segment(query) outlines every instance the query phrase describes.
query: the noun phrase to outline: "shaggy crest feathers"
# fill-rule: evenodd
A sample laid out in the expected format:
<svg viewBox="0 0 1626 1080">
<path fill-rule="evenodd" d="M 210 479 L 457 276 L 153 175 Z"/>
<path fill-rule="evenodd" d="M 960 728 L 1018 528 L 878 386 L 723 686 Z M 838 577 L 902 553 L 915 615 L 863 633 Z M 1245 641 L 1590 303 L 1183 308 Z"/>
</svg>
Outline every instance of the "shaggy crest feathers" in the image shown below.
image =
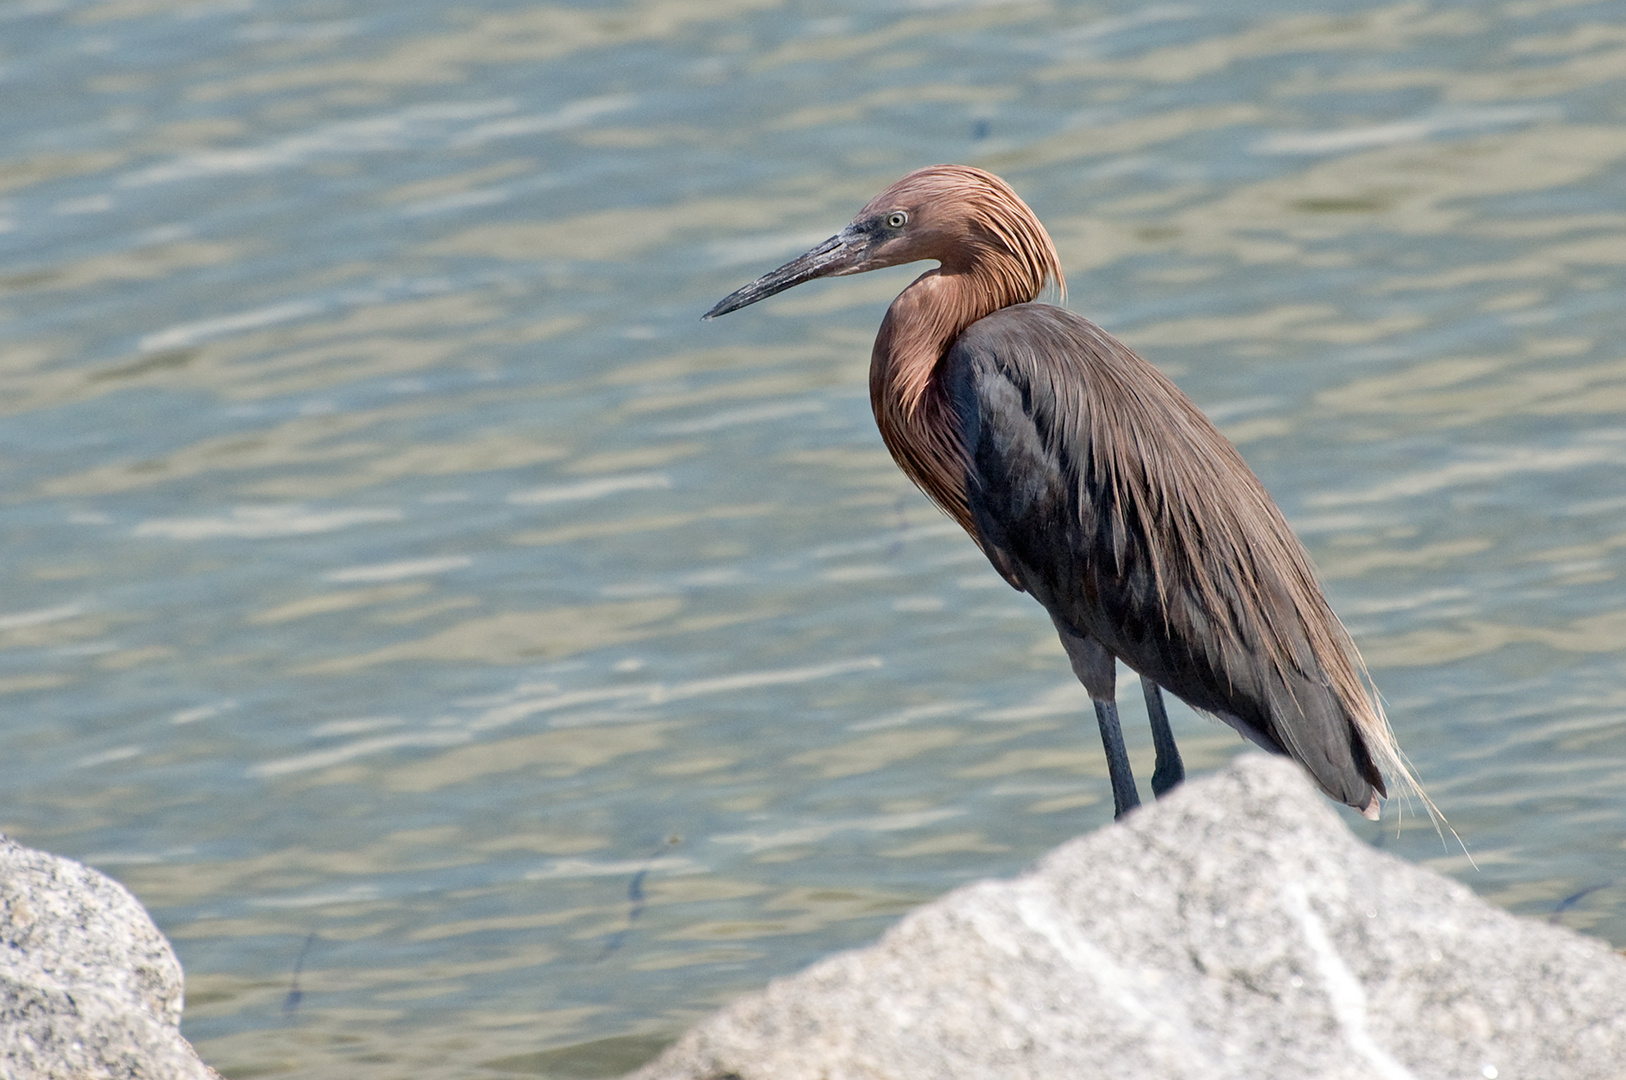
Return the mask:
<svg viewBox="0 0 1626 1080">
<path fill-rule="evenodd" d="M 1034 300 L 1052 280 L 1064 297 L 1065 282 L 1056 248 L 1035 214 L 1007 183 L 991 173 L 965 165 L 941 164 L 918 169 L 897 181 L 865 207 L 865 213 L 880 212 L 893 206 L 919 206 L 964 225 L 966 232 L 959 239 L 966 242 L 940 254 L 947 269 L 968 271 L 981 278 L 997 308 Z"/>
</svg>

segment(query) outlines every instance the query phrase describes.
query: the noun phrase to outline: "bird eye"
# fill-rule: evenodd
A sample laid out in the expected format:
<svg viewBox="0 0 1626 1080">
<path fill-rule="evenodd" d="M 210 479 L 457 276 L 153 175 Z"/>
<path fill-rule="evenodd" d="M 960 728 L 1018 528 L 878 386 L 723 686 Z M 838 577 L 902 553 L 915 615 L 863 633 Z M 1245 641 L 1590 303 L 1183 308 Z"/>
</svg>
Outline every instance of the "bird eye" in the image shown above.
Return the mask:
<svg viewBox="0 0 1626 1080">
<path fill-rule="evenodd" d="M 896 210 L 887 215 L 885 223 L 888 228 L 895 229 L 900 229 L 908 223 L 908 214 L 900 210 Z"/>
</svg>

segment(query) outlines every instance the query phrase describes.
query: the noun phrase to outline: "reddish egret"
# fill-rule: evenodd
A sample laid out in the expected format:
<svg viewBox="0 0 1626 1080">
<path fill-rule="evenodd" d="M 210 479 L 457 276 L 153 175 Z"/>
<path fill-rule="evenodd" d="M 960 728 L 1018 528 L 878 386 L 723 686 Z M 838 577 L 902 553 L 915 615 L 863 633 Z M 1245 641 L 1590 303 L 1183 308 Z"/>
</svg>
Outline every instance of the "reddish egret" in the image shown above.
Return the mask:
<svg viewBox="0 0 1626 1080">
<path fill-rule="evenodd" d="M 875 198 L 839 234 L 721 300 L 705 317 L 724 315 L 806 281 L 926 260 L 939 261 L 895 298 L 882 323 L 872 353 L 869 390 L 884 444 L 909 478 L 966 530 L 1009 584 L 1034 596 L 1050 614 L 1074 671 L 1092 698 L 1106 754 L 1118 817 L 1139 804 L 1115 705 L 1115 663 L 1119 659 L 1141 676 L 1157 754 L 1151 788 L 1160 797 L 1185 775 L 1158 688 L 1227 723 L 1257 745 L 1300 761 L 1328 795 L 1376 820 L 1385 790 L 1383 773 L 1416 790 L 1353 642 L 1325 599 L 1307 554 L 1240 453 L 1167 378 L 1110 334 L 1067 309 L 1034 302 L 1050 279 L 1064 287 L 1056 249 L 1034 213 L 1002 179 L 969 166 L 941 165 L 913 171 Z"/>
</svg>

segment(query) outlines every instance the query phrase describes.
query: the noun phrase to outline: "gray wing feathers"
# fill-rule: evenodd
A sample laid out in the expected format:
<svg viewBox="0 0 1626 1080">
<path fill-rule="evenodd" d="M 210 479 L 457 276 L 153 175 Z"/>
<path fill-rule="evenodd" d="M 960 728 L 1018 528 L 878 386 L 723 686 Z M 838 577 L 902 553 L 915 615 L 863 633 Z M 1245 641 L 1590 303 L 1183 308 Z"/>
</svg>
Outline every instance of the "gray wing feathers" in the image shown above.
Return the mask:
<svg viewBox="0 0 1626 1080">
<path fill-rule="evenodd" d="M 970 326 L 949 350 L 941 371 L 972 465 L 968 491 L 979 542 L 1005 578 L 1038 598 L 1056 619 L 1097 640 L 1129 665 L 1197 708 L 1218 715 L 1260 744 L 1288 754 L 1305 764 L 1332 796 L 1360 807 L 1382 783 L 1350 712 L 1350 684 L 1366 690 L 1351 666 L 1352 645 L 1323 598 L 1307 556 L 1251 470 L 1205 417 L 1160 373 L 1094 324 L 1061 308 L 1029 303 L 1003 309 Z"/>
</svg>

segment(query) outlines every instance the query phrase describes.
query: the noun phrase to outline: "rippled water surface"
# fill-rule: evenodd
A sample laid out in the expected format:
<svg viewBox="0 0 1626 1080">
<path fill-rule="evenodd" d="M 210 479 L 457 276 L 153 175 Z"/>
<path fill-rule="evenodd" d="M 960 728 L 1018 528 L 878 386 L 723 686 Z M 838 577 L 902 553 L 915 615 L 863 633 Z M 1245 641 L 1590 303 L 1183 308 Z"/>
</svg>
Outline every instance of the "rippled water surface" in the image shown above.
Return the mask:
<svg viewBox="0 0 1626 1080">
<path fill-rule="evenodd" d="M 866 398 L 868 344 L 887 302 L 916 269 L 812 284 L 716 323 L 697 319 L 722 294 L 833 232 L 876 190 L 921 163 L 962 160 L 1006 175 L 1052 229 L 1079 308 L 1168 371 L 1241 447 L 1308 544 L 1373 671 L 1416 769 L 1476 855 L 1478 871 L 1424 825 L 1350 823 L 1373 842 L 1451 873 L 1496 903 L 1626 944 L 1626 313 L 1626 5 L 1580 2 L 1179 5 L 727 0 L 455 5 L 367 0 L 11 0 L 0 5 L 0 718 L 0 828 L 27 843 L 85 860 L 129 884 L 174 942 L 189 975 L 185 1032 L 227 1077 L 600 1076 L 640 1063 L 702 1011 L 833 950 L 871 940 L 903 911 L 969 879 L 1011 873 L 1112 812 L 1099 741 L 1046 619 L 898 474 L 878 442 Z M 1182 707 L 1174 719 L 1193 771 L 1216 769 L 1243 744 Z M 1137 694 L 1124 694 L 1131 748 L 1144 778 L 1151 755 Z"/>
</svg>

